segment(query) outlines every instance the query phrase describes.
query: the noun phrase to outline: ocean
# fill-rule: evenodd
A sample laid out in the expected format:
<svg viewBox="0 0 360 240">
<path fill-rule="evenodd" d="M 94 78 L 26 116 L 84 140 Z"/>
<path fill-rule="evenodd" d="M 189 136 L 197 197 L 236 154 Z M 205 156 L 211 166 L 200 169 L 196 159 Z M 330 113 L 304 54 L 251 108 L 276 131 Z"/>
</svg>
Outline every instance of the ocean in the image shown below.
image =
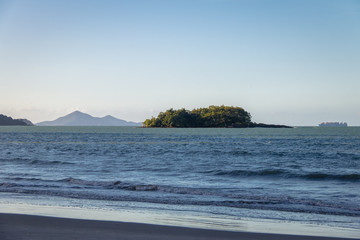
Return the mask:
<svg viewBox="0 0 360 240">
<path fill-rule="evenodd" d="M 237 230 L 245 230 L 238 226 L 245 220 L 262 222 L 291 223 L 318 228 L 342 230 L 344 236 L 360 237 L 360 127 L 298 127 L 290 129 L 153 129 L 130 127 L 0 127 L 0 212 L 6 212 L 6 206 L 21 206 L 25 204 L 32 206 L 63 207 L 100 210 L 114 213 L 135 211 L 143 213 L 156 213 L 163 223 L 180 225 L 187 221 L 190 227 L 200 222 L 210 228 Z M 182 221 L 177 222 L 169 217 L 174 215 Z"/>
</svg>

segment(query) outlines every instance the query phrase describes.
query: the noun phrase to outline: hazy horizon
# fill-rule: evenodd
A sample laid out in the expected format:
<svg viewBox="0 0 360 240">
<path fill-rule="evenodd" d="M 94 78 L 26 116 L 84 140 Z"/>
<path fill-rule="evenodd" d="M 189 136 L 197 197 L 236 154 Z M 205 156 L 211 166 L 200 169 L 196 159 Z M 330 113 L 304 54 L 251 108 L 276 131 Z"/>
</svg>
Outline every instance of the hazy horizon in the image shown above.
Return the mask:
<svg viewBox="0 0 360 240">
<path fill-rule="evenodd" d="M 130 121 L 126 119 L 122 119 L 111 115 L 110 114 L 98 116 L 95 116 L 86 112 L 78 111 L 80 110 L 77 110 L 73 111 L 64 115 L 56 117 L 55 119 L 51 119 L 38 122 L 32 122 L 33 124 L 37 124 L 47 122 L 52 122 L 59 119 L 60 118 L 67 117 L 65 116 L 71 115 L 77 112 L 79 112 L 83 114 L 90 115 L 91 117 L 98 118 L 104 118 L 109 116 L 114 117 L 117 119 L 122 120 L 129 122 L 140 123 L 144 122 L 147 119 L 145 119 L 141 121 L 136 122 L 134 121 Z M 298 127 L 305 126 L 318 126 L 318 124 L 313 124 L 315 125 L 288 125 L 291 126 L 300 126 Z M 272 124 L 273 123 L 267 122 L 257 122 L 260 123 Z M 358 126 L 356 125 L 348 125 L 351 126 Z M 28 119 L 28 120 L 32 121 L 29 119 Z M 150 118 L 152 117 L 147 117 Z M 187 110 L 189 110 L 188 108 Z M 156 117 L 155 115 L 154 117 Z M 325 122 L 327 122 L 326 120 Z"/>
<path fill-rule="evenodd" d="M 295 126 L 313 126 L 325 121 L 345 121 L 351 126 L 360 126 L 360 2 L 351 0 L 310 1 L 222 0 L 167 1 L 163 0 L 105 1 L 92 1 L 0 0 L 0 97 L 0 113 L 16 118 L 26 118 L 35 123 L 53 120 L 77 110 L 98 117 L 109 115 L 128 121 L 140 122 L 170 108 L 185 108 L 190 110 L 211 105 L 239 106 L 252 114 L 252 121 Z"/>
</svg>

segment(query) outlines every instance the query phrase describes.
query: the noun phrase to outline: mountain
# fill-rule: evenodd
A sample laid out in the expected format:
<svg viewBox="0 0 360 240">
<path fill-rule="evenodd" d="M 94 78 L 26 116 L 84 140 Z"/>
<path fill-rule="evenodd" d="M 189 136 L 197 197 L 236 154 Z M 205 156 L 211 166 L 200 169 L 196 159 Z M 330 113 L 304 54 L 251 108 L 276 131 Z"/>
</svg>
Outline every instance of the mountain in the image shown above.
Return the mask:
<svg viewBox="0 0 360 240">
<path fill-rule="evenodd" d="M 25 119 L 14 119 L 10 117 L 0 114 L 0 126 L 31 126 L 33 125 L 29 120 Z"/>
<path fill-rule="evenodd" d="M 81 111 L 76 111 L 64 116 L 59 118 L 53 121 L 46 121 L 38 123 L 35 125 L 42 126 L 140 126 L 143 124 L 134 122 L 129 122 L 124 120 L 118 119 L 109 115 L 101 118 L 97 117 L 94 117 L 88 114 L 80 112 Z"/>
</svg>

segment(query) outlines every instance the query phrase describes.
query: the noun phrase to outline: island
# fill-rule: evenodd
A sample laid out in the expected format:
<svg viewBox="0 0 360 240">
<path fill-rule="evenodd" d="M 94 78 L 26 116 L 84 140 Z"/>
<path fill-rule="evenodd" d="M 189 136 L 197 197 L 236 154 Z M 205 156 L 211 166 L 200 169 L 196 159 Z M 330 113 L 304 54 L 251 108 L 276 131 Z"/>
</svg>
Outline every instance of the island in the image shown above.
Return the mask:
<svg viewBox="0 0 360 240">
<path fill-rule="evenodd" d="M 251 121 L 251 114 L 240 107 L 226 106 L 214 106 L 212 105 L 206 108 L 202 108 L 194 109 L 190 111 L 183 108 L 178 110 L 170 109 L 164 112 L 160 112 L 156 118 L 146 119 L 143 123 L 143 127 L 150 128 L 253 128 L 257 127 L 268 128 L 292 128 L 284 125 L 257 123 Z"/>
<path fill-rule="evenodd" d="M 45 121 L 37 123 L 35 124 L 38 126 L 141 126 L 141 123 L 133 122 L 131 122 L 116 118 L 110 115 L 108 115 L 104 117 L 94 117 L 86 113 L 84 113 L 79 111 L 75 111 L 71 113 L 62 117 L 57 118 L 56 120 L 50 121 Z"/>
<path fill-rule="evenodd" d="M 346 127 L 349 125 L 345 122 L 323 122 L 319 124 L 319 127 Z"/>
<path fill-rule="evenodd" d="M 30 120 L 24 119 L 14 119 L 5 115 L 1 114 L 0 115 L 0 126 L 33 126 L 33 125 Z"/>
</svg>

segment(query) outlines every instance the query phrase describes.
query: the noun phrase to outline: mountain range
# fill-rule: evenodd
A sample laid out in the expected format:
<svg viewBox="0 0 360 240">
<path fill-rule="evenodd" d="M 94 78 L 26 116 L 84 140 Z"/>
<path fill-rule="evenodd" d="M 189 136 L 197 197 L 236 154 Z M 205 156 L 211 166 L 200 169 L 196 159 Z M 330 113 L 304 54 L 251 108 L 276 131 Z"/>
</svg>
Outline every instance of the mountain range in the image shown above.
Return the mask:
<svg viewBox="0 0 360 240">
<path fill-rule="evenodd" d="M 76 111 L 64 116 L 59 118 L 53 121 L 48 121 L 40 122 L 35 125 L 40 126 L 141 126 L 142 124 L 143 123 L 131 122 L 120 119 L 118 119 L 112 116 L 108 115 L 104 117 L 94 117 L 88 114 L 80 112 L 81 111 Z"/>
</svg>

